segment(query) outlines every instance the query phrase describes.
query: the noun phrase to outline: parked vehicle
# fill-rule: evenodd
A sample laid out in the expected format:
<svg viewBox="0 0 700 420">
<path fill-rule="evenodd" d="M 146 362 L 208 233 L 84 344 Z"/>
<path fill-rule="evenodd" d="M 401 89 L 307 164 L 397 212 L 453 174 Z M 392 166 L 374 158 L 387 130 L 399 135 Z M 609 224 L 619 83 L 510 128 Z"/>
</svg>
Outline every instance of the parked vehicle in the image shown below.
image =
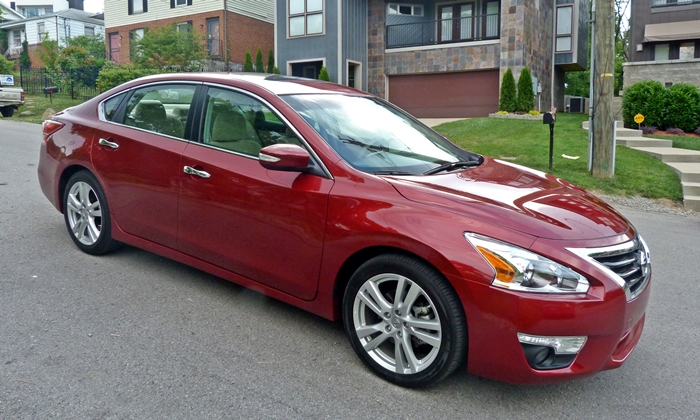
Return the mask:
<svg viewBox="0 0 700 420">
<path fill-rule="evenodd" d="M 23 89 L 20 87 L 15 87 L 4 83 L 0 85 L 0 113 L 4 117 L 8 118 L 13 116 L 15 111 L 22 105 L 24 104 L 25 98 Z M 3 81 L 8 77 L 0 75 L 0 78 L 3 78 Z"/>
<path fill-rule="evenodd" d="M 367 93 L 325 82 L 281 76 L 242 74 L 169 74 L 136 79 L 45 121 L 38 173 L 43 193 L 64 216 L 69 234 L 78 248 L 90 254 L 104 254 L 124 242 L 190 265 L 335 321 L 342 319 L 351 345 L 362 361 L 381 378 L 406 387 L 424 386 L 445 378 L 465 361 L 472 374 L 515 383 L 545 383 L 584 377 L 622 365 L 641 337 L 650 290 L 651 271 L 648 248 L 633 226 L 615 210 L 587 192 L 553 176 L 463 150 L 392 105 Z"/>
</svg>

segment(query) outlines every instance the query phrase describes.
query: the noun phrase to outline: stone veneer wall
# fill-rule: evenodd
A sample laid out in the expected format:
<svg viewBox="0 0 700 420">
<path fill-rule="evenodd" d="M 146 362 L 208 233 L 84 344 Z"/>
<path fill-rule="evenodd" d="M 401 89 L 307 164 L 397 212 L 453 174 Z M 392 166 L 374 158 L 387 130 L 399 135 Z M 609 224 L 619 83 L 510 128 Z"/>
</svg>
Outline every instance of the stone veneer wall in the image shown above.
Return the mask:
<svg viewBox="0 0 700 420">
<path fill-rule="evenodd" d="M 543 111 L 548 111 L 552 102 L 553 31 L 554 19 L 554 2 L 546 0 L 501 0 L 501 21 L 500 66 L 500 80 L 509 67 L 515 76 L 516 84 L 523 67 L 528 66 L 533 77 L 537 77 L 542 90 L 540 98 L 535 97 L 535 107 L 540 102 Z"/>
<path fill-rule="evenodd" d="M 368 13 L 368 92 L 386 99 L 386 75 L 393 75 L 429 73 L 493 69 L 498 68 L 499 62 L 498 58 L 499 44 L 495 43 L 486 45 L 438 48 L 385 53 L 385 23 L 386 3 L 382 0 L 369 0 Z"/>
<path fill-rule="evenodd" d="M 683 82 L 692 84 L 700 87 L 700 59 L 691 59 L 683 61 L 655 61 L 629 62 L 623 64 L 624 81 L 623 83 L 624 89 L 642 80 L 656 80 L 665 85 L 669 83 L 675 84 Z"/>
</svg>

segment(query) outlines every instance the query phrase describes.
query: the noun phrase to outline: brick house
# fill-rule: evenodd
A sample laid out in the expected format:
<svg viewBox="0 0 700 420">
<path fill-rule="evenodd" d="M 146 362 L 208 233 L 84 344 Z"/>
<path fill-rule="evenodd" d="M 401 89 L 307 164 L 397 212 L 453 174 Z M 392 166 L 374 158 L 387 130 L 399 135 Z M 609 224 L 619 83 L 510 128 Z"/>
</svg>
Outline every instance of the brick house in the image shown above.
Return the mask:
<svg viewBox="0 0 700 420">
<path fill-rule="evenodd" d="M 157 26 L 174 24 L 181 28 L 191 28 L 206 37 L 207 50 L 211 59 L 209 68 L 221 69 L 230 68 L 236 70 L 241 68 L 247 48 L 254 56 L 258 47 L 262 48 L 265 58 L 268 50 L 273 49 L 273 34 L 274 10 L 272 0 L 105 0 L 105 16 L 107 56 L 113 61 L 120 63 L 130 63 L 131 43 L 134 37 L 143 36 L 144 31 Z"/>
<path fill-rule="evenodd" d="M 681 82 L 689 83 L 700 86 L 700 0 L 635 0 L 631 6 L 630 31 L 630 50 L 628 62 L 623 64 L 625 88 L 642 80 L 656 80 L 667 86 Z"/>
<path fill-rule="evenodd" d="M 396 2 L 381 0 L 276 0 L 275 60 L 283 74 L 315 78 L 321 66 L 327 67 L 332 81 L 363 89 L 386 99 L 419 117 L 461 117 L 484 116 L 497 110 L 502 75 L 510 68 L 517 79 L 523 67 L 528 66 L 535 80 L 535 107 L 546 111 L 553 105 L 564 110 L 564 78 L 566 72 L 586 70 L 588 54 L 588 0 L 471 0 L 444 2 L 437 0 L 408 0 Z"/>
</svg>

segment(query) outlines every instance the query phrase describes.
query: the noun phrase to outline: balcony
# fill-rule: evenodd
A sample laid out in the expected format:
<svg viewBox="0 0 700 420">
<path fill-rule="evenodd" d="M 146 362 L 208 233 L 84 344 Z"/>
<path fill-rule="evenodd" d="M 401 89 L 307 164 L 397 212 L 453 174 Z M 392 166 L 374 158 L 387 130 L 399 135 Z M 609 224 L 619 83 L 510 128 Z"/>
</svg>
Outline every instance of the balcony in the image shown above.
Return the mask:
<svg viewBox="0 0 700 420">
<path fill-rule="evenodd" d="M 500 28 L 499 13 L 465 17 L 389 25 L 386 26 L 386 49 L 436 45 L 496 39 L 500 38 Z"/>
</svg>

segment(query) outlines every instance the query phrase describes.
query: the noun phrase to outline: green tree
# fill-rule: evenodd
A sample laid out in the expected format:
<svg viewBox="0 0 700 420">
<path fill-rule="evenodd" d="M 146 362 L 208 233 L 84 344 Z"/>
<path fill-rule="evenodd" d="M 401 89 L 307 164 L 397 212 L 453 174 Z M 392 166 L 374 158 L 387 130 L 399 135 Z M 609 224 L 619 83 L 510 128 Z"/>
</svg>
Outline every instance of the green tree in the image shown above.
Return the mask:
<svg viewBox="0 0 700 420">
<path fill-rule="evenodd" d="M 93 67 L 95 60 L 85 48 L 77 46 L 69 46 L 64 48 L 63 48 L 57 61 L 59 65 L 62 69 L 75 69 L 89 67 Z"/>
<path fill-rule="evenodd" d="M 245 58 L 243 71 L 246 72 L 254 72 L 254 69 L 253 62 L 251 53 L 247 48 Z"/>
<path fill-rule="evenodd" d="M 274 54 L 272 49 L 271 48 L 268 52 L 267 72 L 266 70 L 266 72 L 271 74 L 274 73 L 275 64 L 274 59 Z"/>
<path fill-rule="evenodd" d="M 39 57 L 43 63 L 45 67 L 50 68 L 55 68 L 57 64 L 59 55 L 59 46 L 57 40 L 53 40 L 48 38 L 48 33 L 41 42 L 41 46 L 37 49 L 37 53 Z"/>
<path fill-rule="evenodd" d="M 514 112 L 516 109 L 516 89 L 515 80 L 512 72 L 509 67 L 503 76 L 500 93 L 499 107 L 499 111 Z"/>
<path fill-rule="evenodd" d="M 8 74 L 13 72 L 14 70 L 14 62 L 5 58 L 4 56 L 0 54 L 0 74 Z"/>
<path fill-rule="evenodd" d="M 98 33 L 95 37 L 89 37 L 84 35 L 67 38 L 66 41 L 67 46 L 72 46 L 84 48 L 93 59 L 93 66 L 102 68 L 106 60 L 106 45 L 104 36 Z"/>
<path fill-rule="evenodd" d="M 258 73 L 264 73 L 265 71 L 265 67 L 263 61 L 263 55 L 260 46 L 257 50 L 255 64 L 255 71 Z"/>
<path fill-rule="evenodd" d="M 22 50 L 20 54 L 19 60 L 21 68 L 30 68 L 31 66 L 31 61 L 28 50 L 28 43 L 26 39 L 25 37 L 25 39 L 22 43 Z"/>
<path fill-rule="evenodd" d="M 195 70 L 202 67 L 202 61 L 206 56 L 204 37 L 193 30 L 179 30 L 174 24 L 154 28 L 145 32 L 143 36 L 133 41 L 135 45 L 135 56 L 133 60 L 137 66 L 144 68 L 174 68 L 185 71 Z"/>
<path fill-rule="evenodd" d="M 327 81 L 331 81 L 329 74 L 326 67 L 324 66 L 322 66 L 320 71 L 319 73 L 318 80 Z"/>
<path fill-rule="evenodd" d="M 524 67 L 521 72 L 518 80 L 517 91 L 517 110 L 523 112 L 528 112 L 534 108 L 534 94 L 532 77 L 528 67 Z"/>
</svg>

